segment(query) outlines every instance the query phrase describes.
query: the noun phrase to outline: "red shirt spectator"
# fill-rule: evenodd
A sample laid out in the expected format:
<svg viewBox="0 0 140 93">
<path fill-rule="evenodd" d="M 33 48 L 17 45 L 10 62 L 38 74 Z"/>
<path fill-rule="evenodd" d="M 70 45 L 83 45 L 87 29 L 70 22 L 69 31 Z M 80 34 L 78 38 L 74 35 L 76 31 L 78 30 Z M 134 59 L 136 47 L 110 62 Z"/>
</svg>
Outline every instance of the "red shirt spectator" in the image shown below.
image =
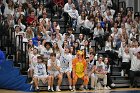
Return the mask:
<svg viewBox="0 0 140 93">
<path fill-rule="evenodd" d="M 36 19 L 35 12 L 33 11 L 31 11 L 29 16 L 28 16 L 26 20 L 28 25 L 31 25 L 33 21 L 37 20 Z"/>
<path fill-rule="evenodd" d="M 59 6 L 64 7 L 64 0 L 53 0 L 54 3 Z"/>
</svg>

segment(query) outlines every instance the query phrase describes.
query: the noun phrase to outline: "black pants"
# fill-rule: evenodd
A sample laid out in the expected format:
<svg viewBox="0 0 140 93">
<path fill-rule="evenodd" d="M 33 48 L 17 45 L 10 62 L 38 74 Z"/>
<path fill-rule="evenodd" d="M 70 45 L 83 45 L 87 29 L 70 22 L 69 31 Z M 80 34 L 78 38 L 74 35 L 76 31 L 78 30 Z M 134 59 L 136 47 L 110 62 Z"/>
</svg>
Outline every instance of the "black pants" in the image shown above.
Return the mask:
<svg viewBox="0 0 140 93">
<path fill-rule="evenodd" d="M 110 59 L 111 57 L 111 61 L 112 60 L 118 59 L 118 54 L 115 52 L 108 50 L 104 52 L 106 52 L 106 53 L 109 57 Z M 114 64 L 113 63 L 113 65 L 114 65 Z"/>
<path fill-rule="evenodd" d="M 105 42 L 103 38 L 103 36 L 99 36 L 101 37 L 97 37 L 93 39 L 102 47 L 104 47 L 104 42 Z"/>
<path fill-rule="evenodd" d="M 69 23 L 69 18 L 70 20 L 69 14 L 66 12 L 63 13 L 65 24 L 66 27 L 67 23 Z"/>
<path fill-rule="evenodd" d="M 111 77 L 110 78 L 110 73 L 107 73 L 107 86 L 111 87 L 112 82 L 113 84 Z"/>
<path fill-rule="evenodd" d="M 140 77 L 140 71 L 134 71 L 130 70 L 130 77 L 129 75 L 130 79 L 130 82 L 132 86 L 134 86 L 132 85 L 137 86 L 136 83 L 137 85 L 137 82 L 135 78 L 136 77 Z"/>
<path fill-rule="evenodd" d="M 127 74 L 129 74 L 130 64 L 130 62 L 122 62 L 122 66 L 121 64 L 122 69 L 123 69 L 127 70 L 124 72 Z"/>
<path fill-rule="evenodd" d="M 51 12 L 54 16 L 55 12 L 54 8 L 53 8 L 55 4 L 53 3 L 55 2 L 51 1 L 47 3 L 46 6 L 46 7 L 50 9 Z"/>
<path fill-rule="evenodd" d="M 82 26 L 80 28 L 80 33 L 84 34 L 85 35 L 89 35 L 90 33 L 90 29 L 88 28 L 86 28 Z"/>
</svg>

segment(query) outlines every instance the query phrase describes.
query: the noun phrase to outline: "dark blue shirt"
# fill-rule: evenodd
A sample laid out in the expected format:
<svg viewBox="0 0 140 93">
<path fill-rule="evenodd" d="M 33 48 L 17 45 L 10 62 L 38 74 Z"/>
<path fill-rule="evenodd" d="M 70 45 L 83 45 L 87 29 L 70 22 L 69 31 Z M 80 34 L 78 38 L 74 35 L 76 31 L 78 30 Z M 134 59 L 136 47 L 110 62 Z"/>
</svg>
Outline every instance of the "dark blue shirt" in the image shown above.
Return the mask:
<svg viewBox="0 0 140 93">
<path fill-rule="evenodd" d="M 38 41 L 39 41 L 38 37 L 34 37 L 33 39 L 32 37 L 32 41 L 34 46 L 38 46 Z"/>
</svg>

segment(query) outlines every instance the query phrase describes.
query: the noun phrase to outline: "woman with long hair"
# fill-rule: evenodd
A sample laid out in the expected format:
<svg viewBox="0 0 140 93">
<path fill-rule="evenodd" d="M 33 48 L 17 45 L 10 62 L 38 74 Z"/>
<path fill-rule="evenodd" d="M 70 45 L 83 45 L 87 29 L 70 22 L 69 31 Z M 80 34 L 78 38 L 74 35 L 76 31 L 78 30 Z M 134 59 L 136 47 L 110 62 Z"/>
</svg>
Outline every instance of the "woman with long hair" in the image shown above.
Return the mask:
<svg viewBox="0 0 140 93">
<path fill-rule="evenodd" d="M 86 19 L 86 15 L 84 11 L 82 11 L 80 16 L 78 17 L 77 22 L 77 29 L 79 30 L 80 29 L 81 31 L 81 27 L 85 26 L 84 25 L 84 23 Z"/>
<path fill-rule="evenodd" d="M 26 29 L 26 37 L 28 40 L 33 38 L 34 37 L 34 33 L 30 26 L 29 25 Z"/>
<path fill-rule="evenodd" d="M 100 22 L 99 21 L 94 29 L 94 34 L 93 35 L 94 39 L 97 43 L 98 49 L 99 49 L 104 46 L 104 30 L 101 26 Z"/>
<path fill-rule="evenodd" d="M 14 4 L 13 0 L 8 0 L 8 4 L 5 8 L 4 12 L 4 16 L 7 17 L 8 14 L 11 14 L 13 16 L 15 12 L 14 8 Z"/>
<path fill-rule="evenodd" d="M 59 59 L 60 57 L 60 50 L 58 46 L 57 42 L 54 42 L 52 48 L 53 52 L 56 53 L 56 58 Z"/>
</svg>

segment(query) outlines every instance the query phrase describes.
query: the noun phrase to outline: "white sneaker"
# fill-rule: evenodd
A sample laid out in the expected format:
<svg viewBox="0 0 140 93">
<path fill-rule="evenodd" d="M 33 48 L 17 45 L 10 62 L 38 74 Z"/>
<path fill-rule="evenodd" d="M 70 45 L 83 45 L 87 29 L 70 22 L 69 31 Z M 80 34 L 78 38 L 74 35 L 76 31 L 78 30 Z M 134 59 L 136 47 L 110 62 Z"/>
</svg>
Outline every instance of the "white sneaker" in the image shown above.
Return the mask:
<svg viewBox="0 0 140 93">
<path fill-rule="evenodd" d="M 71 91 L 76 91 L 76 89 L 72 89 Z"/>
<path fill-rule="evenodd" d="M 35 83 L 34 82 L 33 79 L 30 83 L 31 84 Z"/>
<path fill-rule="evenodd" d="M 106 87 L 104 87 L 104 90 L 108 90 L 108 88 Z"/>
<path fill-rule="evenodd" d="M 51 91 L 54 92 L 53 88 L 51 88 Z"/>
<path fill-rule="evenodd" d="M 110 85 L 113 87 L 115 87 L 115 84 L 113 83 Z"/>
<path fill-rule="evenodd" d="M 111 88 L 108 86 L 107 88 L 110 90 Z"/>
<path fill-rule="evenodd" d="M 72 90 L 72 88 L 73 87 L 69 86 L 69 89 Z"/>
<path fill-rule="evenodd" d="M 58 88 L 56 88 L 56 91 L 60 92 L 61 90 Z"/>
</svg>

